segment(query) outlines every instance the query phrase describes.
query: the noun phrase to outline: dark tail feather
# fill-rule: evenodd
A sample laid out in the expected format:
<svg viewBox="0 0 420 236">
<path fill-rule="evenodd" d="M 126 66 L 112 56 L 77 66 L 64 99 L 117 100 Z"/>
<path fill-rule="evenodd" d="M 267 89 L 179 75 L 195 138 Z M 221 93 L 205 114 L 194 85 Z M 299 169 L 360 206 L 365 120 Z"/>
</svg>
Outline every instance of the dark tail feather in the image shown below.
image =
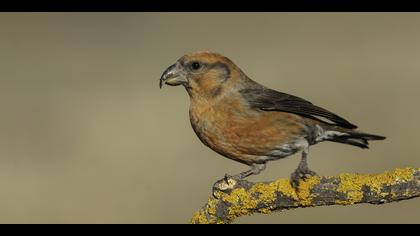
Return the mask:
<svg viewBox="0 0 420 236">
<path fill-rule="evenodd" d="M 364 133 L 349 130 L 351 131 L 346 131 L 346 135 L 336 136 L 329 140 L 333 142 L 334 142 L 347 144 L 357 146 L 361 148 L 369 148 L 369 144 L 368 141 L 377 140 L 383 140 L 387 137 L 382 136 Z"/>
</svg>

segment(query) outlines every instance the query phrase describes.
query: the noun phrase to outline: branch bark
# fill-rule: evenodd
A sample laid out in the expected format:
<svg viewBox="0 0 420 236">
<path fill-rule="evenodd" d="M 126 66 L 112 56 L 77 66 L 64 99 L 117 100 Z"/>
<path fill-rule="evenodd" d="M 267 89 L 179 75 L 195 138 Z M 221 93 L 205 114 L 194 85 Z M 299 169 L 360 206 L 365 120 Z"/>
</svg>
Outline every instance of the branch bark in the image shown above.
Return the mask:
<svg viewBox="0 0 420 236">
<path fill-rule="evenodd" d="M 287 179 L 279 179 L 272 182 L 255 183 L 244 180 L 229 179 L 218 181 L 215 185 L 213 193 L 204 207 L 193 215 L 191 223 L 198 224 L 232 223 L 237 218 L 241 216 L 257 213 L 262 213 L 267 214 L 272 212 L 296 208 L 302 208 L 329 205 L 348 205 L 364 203 L 375 204 L 381 204 L 414 198 L 420 196 L 420 168 L 399 168 L 392 171 L 374 175 L 362 174 L 341 174 L 337 176 L 325 177 L 321 177 L 315 176 L 301 181 L 297 191 L 292 187 Z"/>
</svg>

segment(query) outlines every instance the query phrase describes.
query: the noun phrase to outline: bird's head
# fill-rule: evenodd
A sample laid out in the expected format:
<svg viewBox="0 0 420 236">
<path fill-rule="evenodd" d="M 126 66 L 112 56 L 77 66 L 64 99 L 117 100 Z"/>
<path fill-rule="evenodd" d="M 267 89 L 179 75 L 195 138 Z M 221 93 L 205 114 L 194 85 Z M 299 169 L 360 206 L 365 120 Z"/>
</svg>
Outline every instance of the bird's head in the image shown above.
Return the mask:
<svg viewBox="0 0 420 236">
<path fill-rule="evenodd" d="M 177 62 L 166 69 L 160 79 L 160 88 L 165 84 L 173 86 L 182 85 L 186 88 L 190 96 L 210 97 L 214 97 L 221 93 L 225 89 L 235 82 L 233 80 L 237 79 L 242 72 L 231 60 L 219 54 L 210 52 L 196 52 L 187 54 L 180 58 Z"/>
</svg>

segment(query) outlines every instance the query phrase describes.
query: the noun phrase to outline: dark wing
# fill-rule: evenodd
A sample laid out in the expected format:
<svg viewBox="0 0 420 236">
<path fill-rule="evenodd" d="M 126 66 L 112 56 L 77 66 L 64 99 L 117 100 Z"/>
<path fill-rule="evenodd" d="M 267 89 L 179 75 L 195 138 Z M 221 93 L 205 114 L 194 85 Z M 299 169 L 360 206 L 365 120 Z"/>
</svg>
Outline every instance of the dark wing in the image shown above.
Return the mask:
<svg viewBox="0 0 420 236">
<path fill-rule="evenodd" d="M 343 118 L 327 110 L 320 107 L 314 105 L 310 102 L 298 97 L 266 88 L 253 88 L 251 89 L 244 89 L 240 91 L 243 96 L 249 103 L 251 107 L 266 111 L 281 111 L 293 113 L 297 114 L 324 122 L 330 124 L 316 117 L 316 116 L 325 118 L 334 123 L 333 125 L 336 125 L 345 128 L 354 129 L 358 127 L 349 122 Z"/>
</svg>

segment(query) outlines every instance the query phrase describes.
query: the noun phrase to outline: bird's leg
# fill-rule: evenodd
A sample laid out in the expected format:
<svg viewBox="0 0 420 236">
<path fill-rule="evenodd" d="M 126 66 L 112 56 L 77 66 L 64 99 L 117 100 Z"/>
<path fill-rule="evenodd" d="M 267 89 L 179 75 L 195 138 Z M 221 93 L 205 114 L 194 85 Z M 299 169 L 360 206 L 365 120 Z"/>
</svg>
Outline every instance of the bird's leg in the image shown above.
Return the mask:
<svg viewBox="0 0 420 236">
<path fill-rule="evenodd" d="M 257 175 L 266 168 L 266 163 L 258 164 L 255 163 L 251 165 L 251 169 L 240 173 L 236 175 L 232 176 L 230 176 L 226 174 L 225 176 L 225 180 L 229 179 L 227 178 L 239 179 L 243 179 L 251 175 Z"/>
<path fill-rule="evenodd" d="M 316 176 L 317 174 L 313 171 L 308 168 L 307 158 L 309 153 L 309 147 L 305 147 L 302 152 L 302 157 L 300 162 L 297 168 L 291 175 L 291 183 L 295 188 L 299 186 L 299 182 L 302 178 L 304 180 L 310 176 Z"/>
</svg>

